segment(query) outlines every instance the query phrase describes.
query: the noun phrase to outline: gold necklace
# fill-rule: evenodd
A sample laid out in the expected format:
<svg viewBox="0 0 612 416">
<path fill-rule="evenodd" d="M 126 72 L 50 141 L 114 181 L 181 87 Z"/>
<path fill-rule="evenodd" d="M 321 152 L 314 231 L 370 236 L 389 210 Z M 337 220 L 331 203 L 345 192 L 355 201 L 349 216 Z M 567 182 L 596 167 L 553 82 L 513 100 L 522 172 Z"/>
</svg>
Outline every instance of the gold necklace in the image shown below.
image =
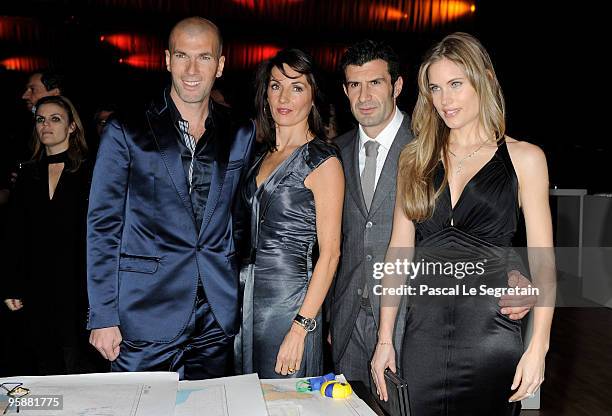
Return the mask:
<svg viewBox="0 0 612 416">
<path fill-rule="evenodd" d="M 459 174 L 462 170 L 462 166 L 464 161 L 473 157 L 487 142 L 485 141 L 475 150 L 459 160 L 458 163 L 458 167 L 456 170 L 456 174 Z M 450 154 L 454 157 L 458 159 L 458 157 L 455 153 L 451 151 L 449 146 L 448 150 Z"/>
</svg>

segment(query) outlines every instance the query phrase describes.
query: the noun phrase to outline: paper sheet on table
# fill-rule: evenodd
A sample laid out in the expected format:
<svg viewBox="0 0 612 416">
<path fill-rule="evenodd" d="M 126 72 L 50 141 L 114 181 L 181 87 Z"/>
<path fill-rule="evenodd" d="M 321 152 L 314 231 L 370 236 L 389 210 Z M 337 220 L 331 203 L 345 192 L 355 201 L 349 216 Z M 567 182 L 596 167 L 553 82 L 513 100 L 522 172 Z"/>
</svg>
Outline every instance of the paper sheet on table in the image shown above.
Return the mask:
<svg viewBox="0 0 612 416">
<path fill-rule="evenodd" d="M 170 372 L 141 372 L 139 373 L 110 373 L 52 376 L 32 376 L 0 378 L 0 383 L 15 382 L 23 383 L 23 387 L 30 389 L 29 396 L 33 395 L 40 396 L 63 395 L 63 410 L 29 410 L 21 408 L 18 414 L 15 408 L 6 409 L 6 415 L 40 416 L 167 416 L 173 413 L 179 374 Z M 0 415 L 8 405 L 8 398 L 4 390 L 0 390 Z"/>
<path fill-rule="evenodd" d="M 320 392 L 316 392 L 300 393 L 296 391 L 296 382 L 303 379 L 263 379 L 261 383 L 266 404 L 268 410 L 269 416 L 318 416 L 322 415 L 329 416 L 376 416 L 375 412 L 362 400 L 354 393 L 346 399 L 334 399 L 321 396 Z M 335 378 L 342 382 L 347 382 L 342 374 Z"/>
<path fill-rule="evenodd" d="M 228 377 L 197 381 L 180 381 L 176 398 L 175 416 L 268 416 L 259 380 L 257 373 L 245 375 Z"/>
</svg>

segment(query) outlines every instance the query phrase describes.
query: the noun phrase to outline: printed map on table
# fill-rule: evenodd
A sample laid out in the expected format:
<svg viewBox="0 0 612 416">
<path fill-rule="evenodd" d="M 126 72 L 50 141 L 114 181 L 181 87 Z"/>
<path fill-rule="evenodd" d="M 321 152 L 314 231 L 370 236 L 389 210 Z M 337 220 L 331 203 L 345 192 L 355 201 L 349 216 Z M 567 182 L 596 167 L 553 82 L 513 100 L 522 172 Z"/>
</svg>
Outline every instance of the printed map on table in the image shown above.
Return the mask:
<svg viewBox="0 0 612 416">
<path fill-rule="evenodd" d="M 63 410 L 19 409 L 15 406 L 8 408 L 8 404 L 6 396 L 0 400 L 0 409 L 7 415 L 17 414 L 25 416 L 29 415 L 46 416 L 56 415 L 87 416 L 133 416 L 137 415 L 138 404 L 143 394 L 149 394 L 148 386 L 142 385 L 123 385 L 119 384 L 107 385 L 100 385 L 99 388 L 93 389 L 89 386 L 50 386 L 42 384 L 36 386 L 33 390 L 36 395 L 44 397 L 55 396 L 62 396 Z"/>
<path fill-rule="evenodd" d="M 306 379 L 266 379 L 261 381 L 261 385 L 269 416 L 317 416 L 321 415 L 332 416 L 377 416 L 360 398 L 353 393 L 351 396 L 345 399 L 334 399 L 321 396 L 320 392 L 308 392 L 304 393 L 296 391 L 296 383 L 300 380 Z M 337 380 L 345 382 L 344 376 L 338 376 Z"/>
<path fill-rule="evenodd" d="M 0 391 L 0 414 L 26 416 L 167 416 L 173 413 L 179 377 L 177 373 L 165 372 L 143 372 L 141 373 L 114 373 L 44 376 L 31 376 L 0 378 L 0 384 L 4 386 Z M 47 398 L 60 396 L 62 409 L 44 410 L 36 405 L 6 408 L 9 403 L 7 386 L 21 386 L 24 391 L 23 399 Z"/>
<path fill-rule="evenodd" d="M 210 387 L 198 388 L 188 388 L 177 391 L 175 412 L 174 413 L 175 416 L 228 416 L 229 412 L 227 406 L 226 390 L 224 385 L 215 385 Z"/>
<path fill-rule="evenodd" d="M 257 373 L 245 375 L 194 381 L 180 381 L 176 396 L 174 416 L 268 416 Z"/>
</svg>

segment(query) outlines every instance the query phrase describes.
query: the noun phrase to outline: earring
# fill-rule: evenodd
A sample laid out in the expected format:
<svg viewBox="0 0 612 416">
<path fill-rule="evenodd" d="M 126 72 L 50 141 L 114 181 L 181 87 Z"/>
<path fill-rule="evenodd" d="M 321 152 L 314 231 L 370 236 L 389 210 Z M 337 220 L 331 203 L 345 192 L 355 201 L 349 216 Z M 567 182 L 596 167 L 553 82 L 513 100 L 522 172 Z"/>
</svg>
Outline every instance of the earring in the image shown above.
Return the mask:
<svg viewBox="0 0 612 416">
<path fill-rule="evenodd" d="M 266 105 L 264 105 L 264 113 L 267 117 L 271 118 L 271 114 L 269 113 L 268 106 Z"/>
</svg>

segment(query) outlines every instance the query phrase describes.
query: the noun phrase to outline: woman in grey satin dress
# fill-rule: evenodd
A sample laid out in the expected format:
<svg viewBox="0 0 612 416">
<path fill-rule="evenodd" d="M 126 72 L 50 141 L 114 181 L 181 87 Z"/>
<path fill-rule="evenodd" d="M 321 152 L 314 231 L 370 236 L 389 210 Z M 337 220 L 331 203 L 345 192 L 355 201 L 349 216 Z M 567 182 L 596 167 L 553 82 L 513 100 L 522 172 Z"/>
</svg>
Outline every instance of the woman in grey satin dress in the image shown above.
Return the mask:
<svg viewBox="0 0 612 416">
<path fill-rule="evenodd" d="M 261 378 L 300 377 L 320 375 L 322 371 L 322 342 L 321 307 L 333 279 L 340 253 L 341 221 L 344 192 L 344 177 L 336 148 L 324 140 L 324 129 L 318 109 L 320 95 L 314 75 L 312 58 L 300 50 L 286 49 L 260 66 L 257 79 L 258 134 L 264 149 L 257 156 L 244 181 L 242 196 L 251 213 L 251 263 L 240 272 L 244 289 L 242 330 L 236 341 L 236 369 L 238 373 L 257 372 Z"/>
</svg>

